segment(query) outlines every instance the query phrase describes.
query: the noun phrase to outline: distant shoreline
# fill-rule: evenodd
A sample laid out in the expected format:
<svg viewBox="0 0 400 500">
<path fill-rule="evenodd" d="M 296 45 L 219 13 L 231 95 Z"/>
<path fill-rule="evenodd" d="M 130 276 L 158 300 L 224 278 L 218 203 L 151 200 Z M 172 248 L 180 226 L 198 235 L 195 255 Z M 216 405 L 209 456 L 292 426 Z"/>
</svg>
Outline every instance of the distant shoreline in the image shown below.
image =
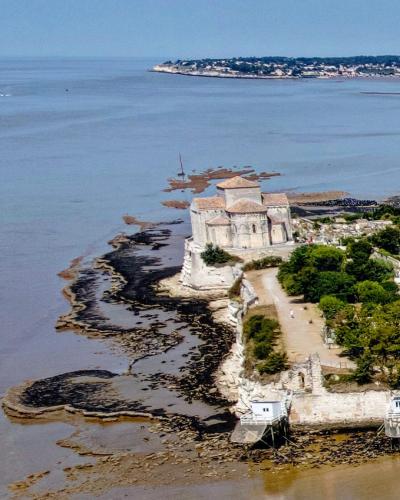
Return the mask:
<svg viewBox="0 0 400 500">
<path fill-rule="evenodd" d="M 400 75 L 369 75 L 361 76 L 363 75 L 351 76 L 345 75 L 323 76 L 304 76 L 300 77 L 296 76 L 265 76 L 235 75 L 219 73 L 205 73 L 181 71 L 173 71 L 153 68 L 148 70 L 150 72 L 186 76 L 206 78 L 236 79 L 255 80 L 303 80 L 355 80 L 359 79 L 366 80 L 375 80 L 391 79 L 395 80 L 400 79 Z M 400 95 L 400 92 L 369 92 L 365 91 L 360 93 L 367 94 L 390 95 Z"/>
<path fill-rule="evenodd" d="M 207 72 L 183 71 L 163 69 L 157 69 L 153 68 L 147 71 L 151 72 L 162 73 L 166 74 L 208 78 L 238 79 L 257 80 L 292 80 L 315 79 L 326 79 L 341 78 L 345 79 L 352 78 L 358 78 L 356 77 L 314 77 L 276 76 L 265 76 L 257 75 L 259 76 L 244 75 L 236 75 L 219 73 Z"/>
</svg>

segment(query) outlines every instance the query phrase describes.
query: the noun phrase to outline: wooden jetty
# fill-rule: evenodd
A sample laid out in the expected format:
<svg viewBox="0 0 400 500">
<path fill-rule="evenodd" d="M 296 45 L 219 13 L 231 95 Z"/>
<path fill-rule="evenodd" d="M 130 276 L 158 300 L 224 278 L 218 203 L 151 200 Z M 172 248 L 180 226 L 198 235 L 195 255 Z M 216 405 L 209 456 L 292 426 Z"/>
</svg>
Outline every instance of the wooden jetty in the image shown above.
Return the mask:
<svg viewBox="0 0 400 500">
<path fill-rule="evenodd" d="M 234 430 L 231 436 L 231 441 L 236 443 L 251 444 L 270 437 L 274 447 L 275 443 L 275 436 L 282 435 L 286 436 L 288 429 L 288 415 L 292 396 L 288 395 L 283 401 L 251 401 L 251 406 L 250 411 L 241 417 Z"/>
<path fill-rule="evenodd" d="M 393 396 L 390 401 L 389 406 L 385 415 L 384 422 L 384 427 L 386 436 L 399 439 L 400 437 L 400 396 Z"/>
</svg>

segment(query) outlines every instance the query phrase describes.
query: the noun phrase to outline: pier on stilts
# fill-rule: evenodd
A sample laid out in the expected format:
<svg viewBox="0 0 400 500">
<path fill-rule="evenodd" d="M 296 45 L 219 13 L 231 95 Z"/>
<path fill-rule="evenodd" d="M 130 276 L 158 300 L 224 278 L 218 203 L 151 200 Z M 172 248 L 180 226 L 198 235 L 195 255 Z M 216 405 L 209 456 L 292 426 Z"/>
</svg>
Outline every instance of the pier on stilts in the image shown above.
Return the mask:
<svg viewBox="0 0 400 500">
<path fill-rule="evenodd" d="M 288 422 L 288 418 L 291 400 L 291 396 L 289 393 L 284 400 L 276 401 L 251 401 L 250 411 L 241 417 L 234 430 L 231 436 L 231 441 L 236 443 L 251 444 L 269 439 L 274 447 L 278 438 L 282 436 L 286 438 L 289 430 Z"/>
<path fill-rule="evenodd" d="M 392 439 L 392 445 L 399 447 L 400 445 L 400 396 L 392 396 L 390 403 L 385 415 L 384 422 L 384 426 L 385 434 Z"/>
</svg>

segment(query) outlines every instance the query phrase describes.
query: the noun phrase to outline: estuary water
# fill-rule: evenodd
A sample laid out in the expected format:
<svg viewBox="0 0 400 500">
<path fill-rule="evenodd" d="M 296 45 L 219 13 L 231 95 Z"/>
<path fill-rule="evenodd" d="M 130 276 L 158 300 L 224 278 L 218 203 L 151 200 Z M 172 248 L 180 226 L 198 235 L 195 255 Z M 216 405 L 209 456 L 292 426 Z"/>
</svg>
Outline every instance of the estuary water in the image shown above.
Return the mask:
<svg viewBox="0 0 400 500">
<path fill-rule="evenodd" d="M 60 292 L 65 283 L 57 275 L 74 257 L 83 256 L 88 259 L 103 252 L 107 241 L 118 232 L 127 230 L 120 219 L 126 212 L 149 221 L 168 220 L 181 216 L 181 212 L 162 208 L 160 201 L 170 198 L 191 199 L 188 193 L 165 193 L 166 179 L 176 174 L 180 151 L 187 171 L 219 166 L 252 165 L 258 170 L 279 171 L 282 175 L 263 183 L 264 190 L 314 191 L 331 189 L 347 191 L 355 196 L 380 198 L 400 192 L 400 94 L 400 80 L 342 80 L 258 81 L 187 77 L 147 72 L 148 68 L 160 61 L 139 59 L 1 59 L 0 64 L 0 292 L 1 326 L 0 349 L 0 396 L 11 386 L 32 379 L 81 368 L 103 368 L 117 371 L 126 368 L 127 359 L 107 351 L 103 344 L 68 332 L 55 333 L 54 325 L 59 315 L 69 309 Z M 10 421 L 0 414 L 1 461 L 0 497 L 5 494 L 6 484 L 47 465 L 48 461 L 67 456 L 69 452 L 48 446 L 55 436 L 68 433 L 70 426 L 62 424 L 28 425 Z M 398 469 L 391 459 L 387 474 L 395 479 Z M 295 494 L 296 480 L 290 485 Z"/>
</svg>

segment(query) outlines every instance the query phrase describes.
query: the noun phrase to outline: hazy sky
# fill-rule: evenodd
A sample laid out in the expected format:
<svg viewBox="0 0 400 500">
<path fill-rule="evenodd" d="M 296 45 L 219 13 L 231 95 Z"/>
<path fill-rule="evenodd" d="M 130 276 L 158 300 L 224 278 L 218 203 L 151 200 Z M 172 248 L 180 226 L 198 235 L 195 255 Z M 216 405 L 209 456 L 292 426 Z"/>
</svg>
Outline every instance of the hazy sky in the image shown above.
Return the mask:
<svg viewBox="0 0 400 500">
<path fill-rule="evenodd" d="M 0 56 L 41 56 L 54 55 L 77 56 L 127 56 L 184 57 L 267 55 L 317 55 L 400 54 L 400 0 L 0 0 Z"/>
</svg>

